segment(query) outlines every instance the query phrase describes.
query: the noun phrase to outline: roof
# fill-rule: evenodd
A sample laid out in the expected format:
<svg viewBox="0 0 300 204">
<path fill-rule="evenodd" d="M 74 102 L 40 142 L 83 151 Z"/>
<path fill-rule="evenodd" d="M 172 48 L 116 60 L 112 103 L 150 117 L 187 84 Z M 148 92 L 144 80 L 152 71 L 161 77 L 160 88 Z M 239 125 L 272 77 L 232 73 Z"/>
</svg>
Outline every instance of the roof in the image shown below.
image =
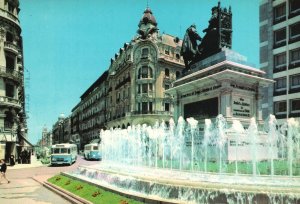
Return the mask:
<svg viewBox="0 0 300 204">
<path fill-rule="evenodd" d="M 150 8 L 148 6 L 145 10 L 143 15 L 140 21 L 139 26 L 142 24 L 145 24 L 150 23 L 154 25 L 155 26 L 157 26 L 157 23 L 155 18 Z"/>
<path fill-rule="evenodd" d="M 80 98 L 81 98 L 82 101 L 85 97 L 86 97 L 98 86 L 102 83 L 105 82 L 108 75 L 108 71 L 105 71 L 90 87 L 82 94 Z"/>
<path fill-rule="evenodd" d="M 182 44 L 182 40 L 177 37 L 171 36 L 173 35 L 166 34 L 162 34 L 162 43 L 173 47 L 181 46 Z"/>
</svg>

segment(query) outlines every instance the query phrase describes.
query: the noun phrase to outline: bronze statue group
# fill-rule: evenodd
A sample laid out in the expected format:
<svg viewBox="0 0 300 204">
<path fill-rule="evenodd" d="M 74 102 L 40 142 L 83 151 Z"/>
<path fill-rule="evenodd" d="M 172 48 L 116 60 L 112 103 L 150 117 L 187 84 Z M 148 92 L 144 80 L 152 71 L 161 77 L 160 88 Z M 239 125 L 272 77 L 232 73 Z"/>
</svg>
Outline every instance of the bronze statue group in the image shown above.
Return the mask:
<svg viewBox="0 0 300 204">
<path fill-rule="evenodd" d="M 224 47 L 231 48 L 232 24 L 232 15 L 230 6 L 227 12 L 226 8 L 222 9 L 219 1 L 218 6 L 212 8 L 212 15 L 209 21 L 209 26 L 202 32 L 206 33 L 203 38 L 197 33 L 196 26 L 195 24 L 191 25 L 186 31 L 184 36 L 181 50 L 181 54 L 183 57 L 186 69 L 190 71 L 191 65 L 212 55 L 220 52 L 221 48 Z"/>
</svg>

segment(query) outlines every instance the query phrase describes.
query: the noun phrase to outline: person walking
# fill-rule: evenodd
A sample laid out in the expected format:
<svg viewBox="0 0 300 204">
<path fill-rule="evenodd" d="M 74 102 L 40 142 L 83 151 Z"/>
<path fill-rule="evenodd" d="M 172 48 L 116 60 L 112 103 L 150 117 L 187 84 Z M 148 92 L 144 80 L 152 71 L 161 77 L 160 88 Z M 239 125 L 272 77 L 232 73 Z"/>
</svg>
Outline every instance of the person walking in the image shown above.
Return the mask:
<svg viewBox="0 0 300 204">
<path fill-rule="evenodd" d="M 0 182 L 0 184 L 3 177 L 7 182 L 8 183 L 9 183 L 11 182 L 7 179 L 5 174 L 7 169 L 7 166 L 4 160 L 5 159 L 2 159 L 0 160 L 1 164 L 0 175 L 1 173 L 0 177 L 1 175 L 0 180 L 1 178 Z"/>
</svg>

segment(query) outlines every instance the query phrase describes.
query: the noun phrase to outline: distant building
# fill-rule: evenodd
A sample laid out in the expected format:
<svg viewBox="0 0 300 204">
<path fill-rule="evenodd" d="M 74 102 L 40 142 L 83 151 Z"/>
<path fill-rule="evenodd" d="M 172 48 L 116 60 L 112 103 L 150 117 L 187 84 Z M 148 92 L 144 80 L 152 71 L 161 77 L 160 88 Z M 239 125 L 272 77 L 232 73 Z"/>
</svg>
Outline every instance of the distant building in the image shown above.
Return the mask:
<svg viewBox="0 0 300 204">
<path fill-rule="evenodd" d="M 88 143 L 94 139 L 99 138 L 99 133 L 101 129 L 105 128 L 106 104 L 106 88 L 108 72 L 106 70 L 86 91 L 82 94 L 80 103 L 72 109 L 71 120 L 72 127 L 71 130 L 71 136 L 73 140 L 79 147 L 83 148 L 83 145 Z"/>
<path fill-rule="evenodd" d="M 267 77 L 275 80 L 275 85 L 269 87 L 265 94 L 269 96 L 263 103 L 263 113 L 265 119 L 269 113 L 273 113 L 279 121 L 284 121 L 288 118 L 294 117 L 300 119 L 300 0 L 260 0 L 260 68 L 267 73 Z"/>
<path fill-rule="evenodd" d="M 42 133 L 42 138 L 40 144 L 40 146 L 45 147 L 50 147 L 52 144 L 52 135 L 51 131 L 48 131 L 47 127 L 44 127 Z"/>
<path fill-rule="evenodd" d="M 52 130 L 52 144 L 67 143 L 73 142 L 71 140 L 71 121 L 70 117 L 65 117 L 64 113 L 63 115 L 62 113 L 58 118 L 57 122 L 53 125 Z"/>
<path fill-rule="evenodd" d="M 27 140 L 27 127 L 25 111 L 25 105 L 24 74 L 23 53 L 23 49 L 21 32 L 21 28 L 18 16 L 20 10 L 19 8 L 19 0 L 0 0 L 0 19 L 1 23 L 0 28 L 0 159 L 4 158 L 8 162 L 10 157 L 18 158 L 20 153 L 24 147 L 26 148 L 31 145 Z"/>
</svg>

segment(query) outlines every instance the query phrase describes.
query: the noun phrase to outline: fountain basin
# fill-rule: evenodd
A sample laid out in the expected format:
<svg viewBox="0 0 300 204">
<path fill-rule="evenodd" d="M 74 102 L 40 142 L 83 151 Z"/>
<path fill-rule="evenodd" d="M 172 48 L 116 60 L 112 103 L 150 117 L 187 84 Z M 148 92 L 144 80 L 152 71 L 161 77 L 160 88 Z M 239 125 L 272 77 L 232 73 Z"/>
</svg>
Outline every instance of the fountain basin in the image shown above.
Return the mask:
<svg viewBox="0 0 300 204">
<path fill-rule="evenodd" d="M 134 197 L 140 200 L 147 200 L 153 203 L 227 203 L 231 202 L 236 203 L 274 203 L 279 201 L 282 203 L 295 203 L 300 202 L 300 177 L 280 176 L 259 176 L 212 173 L 195 172 L 133 166 L 116 164 L 112 162 L 103 163 L 91 166 L 79 166 L 77 170 L 73 172 L 65 173 L 66 175 L 98 185 L 107 189 Z"/>
</svg>

